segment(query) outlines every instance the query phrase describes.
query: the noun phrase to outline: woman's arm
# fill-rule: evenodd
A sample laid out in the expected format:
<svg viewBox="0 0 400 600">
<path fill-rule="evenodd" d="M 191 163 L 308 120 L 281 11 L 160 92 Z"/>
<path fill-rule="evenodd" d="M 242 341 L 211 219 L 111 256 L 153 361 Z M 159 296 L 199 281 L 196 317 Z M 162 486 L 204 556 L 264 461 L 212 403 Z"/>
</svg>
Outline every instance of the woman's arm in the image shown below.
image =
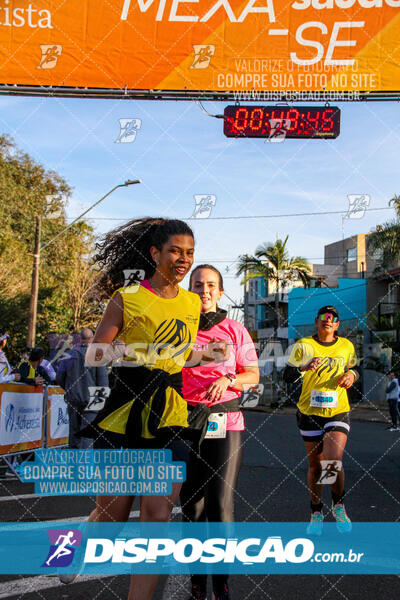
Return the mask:
<svg viewBox="0 0 400 600">
<path fill-rule="evenodd" d="M 243 391 L 245 391 L 253 387 L 259 383 L 259 372 L 258 363 L 250 364 L 244 367 L 240 367 L 242 371 L 236 374 L 236 379 L 233 385 L 230 378 L 223 376 L 215 380 L 208 388 L 205 398 L 210 401 L 213 402 L 220 400 L 228 388 Z"/>
<path fill-rule="evenodd" d="M 122 357 L 125 346 L 123 342 L 116 340 L 123 327 L 123 301 L 120 294 L 116 293 L 108 304 L 100 323 L 97 328 L 92 342 L 89 346 L 85 358 L 85 362 L 87 366 L 95 366 L 93 367 L 103 366 L 116 359 Z"/>
</svg>

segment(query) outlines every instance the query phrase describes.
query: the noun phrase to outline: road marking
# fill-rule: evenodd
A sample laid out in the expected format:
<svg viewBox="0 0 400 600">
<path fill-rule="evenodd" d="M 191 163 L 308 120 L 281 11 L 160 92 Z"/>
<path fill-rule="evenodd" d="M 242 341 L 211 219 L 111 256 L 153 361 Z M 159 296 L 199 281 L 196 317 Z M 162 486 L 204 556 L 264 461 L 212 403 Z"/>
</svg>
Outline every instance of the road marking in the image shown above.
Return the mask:
<svg viewBox="0 0 400 600">
<path fill-rule="evenodd" d="M 64 522 L 82 522 L 87 521 L 88 515 L 84 515 L 86 516 L 81 516 L 64 518 L 60 518 L 45 520 L 38 522 L 29 522 L 14 523 L 7 528 L 6 530 L 19 529 L 21 524 L 26 524 L 28 529 L 41 528 L 43 523 Z M 140 514 L 140 510 L 132 510 L 129 515 L 129 519 L 138 518 Z M 173 507 L 172 513 L 173 515 L 182 514 L 181 507 Z M 2 522 L 3 528 L 7 525 L 7 522 Z"/>
<path fill-rule="evenodd" d="M 187 575 L 170 575 L 167 580 L 163 590 L 163 595 L 162 600 L 186 600 L 190 593 L 190 577 Z"/>
<path fill-rule="evenodd" d="M 2 502 L 14 500 L 21 500 L 38 498 L 42 498 L 44 497 L 33 493 L 33 494 L 13 495 L 5 496 L 1 496 L 0 498 L 0 502 Z"/>
<path fill-rule="evenodd" d="M 28 593 L 36 592 L 47 589 L 55 588 L 63 586 L 67 589 L 67 585 L 60 582 L 57 576 L 53 576 L 39 575 L 40 576 L 10 580 L 0 584 L 0 599 L 16 596 Z M 111 575 L 81 575 L 77 581 L 82 582 L 101 579 L 111 577 L 115 577 L 115 574 Z"/>
</svg>

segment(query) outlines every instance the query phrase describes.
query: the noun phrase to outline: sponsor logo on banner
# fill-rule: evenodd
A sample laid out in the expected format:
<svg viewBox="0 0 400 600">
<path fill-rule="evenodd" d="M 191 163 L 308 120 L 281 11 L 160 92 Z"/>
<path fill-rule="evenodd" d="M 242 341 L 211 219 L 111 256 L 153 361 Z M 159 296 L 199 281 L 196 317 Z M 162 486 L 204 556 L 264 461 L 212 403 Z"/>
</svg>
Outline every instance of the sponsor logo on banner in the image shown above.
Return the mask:
<svg viewBox="0 0 400 600">
<path fill-rule="evenodd" d="M 59 394 L 49 394 L 50 408 L 50 437 L 53 439 L 68 437 L 69 431 L 69 420 L 67 406 L 63 395 Z"/>
<path fill-rule="evenodd" d="M 206 69 L 210 64 L 211 59 L 215 53 L 215 45 L 193 45 L 194 53 L 194 58 L 192 64 L 190 65 L 190 69 Z"/>
<path fill-rule="evenodd" d="M 82 532 L 78 529 L 72 529 L 68 530 L 62 529 L 52 529 L 47 531 L 50 542 L 50 546 L 47 557 L 42 567 L 68 567 L 72 562 L 74 557 L 75 549 L 81 545 Z"/>
<path fill-rule="evenodd" d="M 5 445 L 21 443 L 40 440 L 42 436 L 42 423 L 43 405 L 42 394 L 28 393 L 2 392 L 1 401 L 0 430 L 0 445 Z"/>
<path fill-rule="evenodd" d="M 58 60 L 62 53 L 62 46 L 57 44 L 41 44 L 40 48 L 42 55 L 38 66 L 36 67 L 39 69 L 52 69 L 57 66 Z"/>
</svg>

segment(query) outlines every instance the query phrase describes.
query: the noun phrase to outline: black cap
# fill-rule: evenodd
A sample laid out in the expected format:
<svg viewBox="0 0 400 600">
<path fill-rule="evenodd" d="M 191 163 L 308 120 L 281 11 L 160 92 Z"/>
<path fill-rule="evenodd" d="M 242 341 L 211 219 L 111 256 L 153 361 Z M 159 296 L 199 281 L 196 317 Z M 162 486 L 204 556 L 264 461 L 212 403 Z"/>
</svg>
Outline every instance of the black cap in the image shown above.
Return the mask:
<svg viewBox="0 0 400 600">
<path fill-rule="evenodd" d="M 318 318 L 320 314 L 329 313 L 331 313 L 339 319 L 339 314 L 337 310 L 334 306 L 330 305 L 328 305 L 323 307 L 322 307 L 318 310 L 317 317 Z"/>
</svg>

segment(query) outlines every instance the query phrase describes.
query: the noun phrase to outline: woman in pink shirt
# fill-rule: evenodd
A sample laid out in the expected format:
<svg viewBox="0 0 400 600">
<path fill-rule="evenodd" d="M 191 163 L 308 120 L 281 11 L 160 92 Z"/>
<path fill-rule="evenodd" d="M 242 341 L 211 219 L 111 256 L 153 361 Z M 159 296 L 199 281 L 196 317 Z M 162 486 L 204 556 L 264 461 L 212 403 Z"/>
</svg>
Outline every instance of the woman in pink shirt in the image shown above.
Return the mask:
<svg viewBox="0 0 400 600">
<path fill-rule="evenodd" d="M 259 380 L 258 362 L 254 345 L 248 332 L 242 324 L 227 317 L 226 311 L 218 308 L 217 303 L 223 294 L 223 280 L 220 272 L 211 265 L 200 265 L 191 272 L 189 289 L 200 296 L 202 304 L 199 329 L 194 347 L 195 351 L 206 348 L 210 342 L 226 342 L 230 349 L 229 359 L 219 363 L 207 363 L 183 369 L 183 397 L 187 400 L 189 411 L 203 404 L 213 411 L 208 418 L 207 432 L 198 449 L 192 450 L 187 470 L 187 479 L 182 488 L 180 497 L 184 520 L 191 522 L 205 521 L 214 522 L 230 522 L 234 520 L 234 493 L 242 458 L 242 432 L 244 428 L 244 417 L 238 406 L 238 400 L 243 390 L 256 385 Z M 207 575 L 191 575 L 191 600 L 206 600 Z M 229 600 L 228 575 L 212 575 L 214 600 Z"/>
</svg>

